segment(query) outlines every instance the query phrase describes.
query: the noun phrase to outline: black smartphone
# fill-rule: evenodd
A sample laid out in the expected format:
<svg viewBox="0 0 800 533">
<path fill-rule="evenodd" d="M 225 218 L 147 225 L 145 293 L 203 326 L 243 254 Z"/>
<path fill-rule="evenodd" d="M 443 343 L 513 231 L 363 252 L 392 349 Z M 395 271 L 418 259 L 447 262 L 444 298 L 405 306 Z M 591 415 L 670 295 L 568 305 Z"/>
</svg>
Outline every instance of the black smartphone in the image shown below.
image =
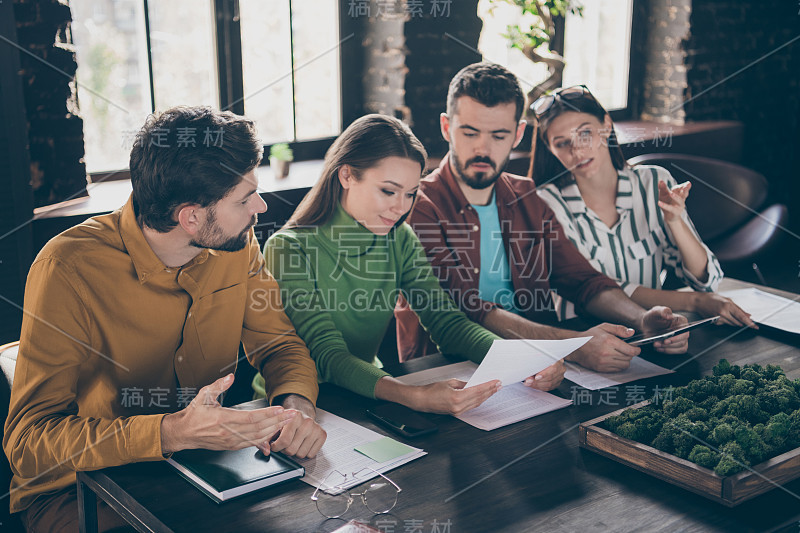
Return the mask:
<svg viewBox="0 0 800 533">
<path fill-rule="evenodd" d="M 392 431 L 406 437 L 413 438 L 429 434 L 438 430 L 437 426 L 420 414 L 413 410 L 397 403 L 382 403 L 366 410 L 367 414 L 383 426 Z"/>
<path fill-rule="evenodd" d="M 654 334 L 638 334 L 623 340 L 627 343 L 636 346 L 640 346 L 652 343 L 656 341 L 666 339 L 706 324 L 712 324 L 720 318 L 719 316 L 713 317 L 693 322 Z"/>
</svg>

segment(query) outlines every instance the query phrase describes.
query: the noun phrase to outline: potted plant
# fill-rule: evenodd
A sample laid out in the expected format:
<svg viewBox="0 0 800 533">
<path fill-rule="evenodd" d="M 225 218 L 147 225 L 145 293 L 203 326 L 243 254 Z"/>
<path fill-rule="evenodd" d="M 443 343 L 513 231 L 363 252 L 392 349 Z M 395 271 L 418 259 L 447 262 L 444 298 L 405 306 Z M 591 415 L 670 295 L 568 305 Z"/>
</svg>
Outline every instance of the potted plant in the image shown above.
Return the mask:
<svg viewBox="0 0 800 533">
<path fill-rule="evenodd" d="M 287 143 L 278 143 L 271 146 L 270 150 L 269 159 L 270 165 L 273 169 L 275 177 L 280 179 L 288 177 L 290 164 L 293 159 L 293 152 Z"/>
<path fill-rule="evenodd" d="M 528 25 L 513 24 L 507 26 L 507 33 L 502 35 L 509 41 L 509 46 L 520 49 L 526 57 L 535 63 L 542 62 L 546 64 L 550 75 L 546 80 L 532 88 L 527 94 L 528 102 L 532 103 L 541 96 L 561 86 L 565 62 L 561 55 L 550 48 L 555 32 L 554 17 L 564 17 L 568 12 L 582 16 L 582 5 L 577 0 L 490 0 L 491 3 L 504 3 L 515 5 L 520 11 L 521 15 L 529 14 L 535 16 L 535 23 Z M 526 115 L 531 115 L 532 111 L 528 109 Z"/>
</svg>

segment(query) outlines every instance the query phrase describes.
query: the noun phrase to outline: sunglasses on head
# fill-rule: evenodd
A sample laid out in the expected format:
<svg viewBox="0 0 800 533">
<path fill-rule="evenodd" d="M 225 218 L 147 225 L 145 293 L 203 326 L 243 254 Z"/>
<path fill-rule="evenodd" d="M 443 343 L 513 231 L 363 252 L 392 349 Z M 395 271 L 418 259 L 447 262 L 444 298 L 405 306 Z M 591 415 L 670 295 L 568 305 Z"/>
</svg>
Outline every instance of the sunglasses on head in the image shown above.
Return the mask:
<svg viewBox="0 0 800 533">
<path fill-rule="evenodd" d="M 569 100 L 577 100 L 586 97 L 590 98 L 595 102 L 597 101 L 585 85 L 576 85 L 571 87 L 561 88 L 556 90 L 552 93 L 541 97 L 534 101 L 531 107 L 537 119 L 538 119 L 548 112 L 556 101 L 560 100 L 569 107 Z M 575 108 L 576 112 L 579 109 Z"/>
</svg>

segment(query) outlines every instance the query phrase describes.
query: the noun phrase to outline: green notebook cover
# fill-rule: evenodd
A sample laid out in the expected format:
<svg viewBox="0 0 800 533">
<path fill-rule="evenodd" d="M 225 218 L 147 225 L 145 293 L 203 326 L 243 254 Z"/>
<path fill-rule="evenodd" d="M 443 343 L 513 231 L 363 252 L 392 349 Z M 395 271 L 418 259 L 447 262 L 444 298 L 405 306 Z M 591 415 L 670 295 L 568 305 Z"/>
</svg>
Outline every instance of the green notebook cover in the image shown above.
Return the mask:
<svg viewBox="0 0 800 533">
<path fill-rule="evenodd" d="M 185 450 L 173 454 L 168 461 L 182 476 L 218 503 L 266 487 L 289 480 L 302 477 L 305 473 L 304 468 L 285 456 L 275 453 L 265 456 L 255 447 L 250 447 L 233 451 Z"/>
</svg>

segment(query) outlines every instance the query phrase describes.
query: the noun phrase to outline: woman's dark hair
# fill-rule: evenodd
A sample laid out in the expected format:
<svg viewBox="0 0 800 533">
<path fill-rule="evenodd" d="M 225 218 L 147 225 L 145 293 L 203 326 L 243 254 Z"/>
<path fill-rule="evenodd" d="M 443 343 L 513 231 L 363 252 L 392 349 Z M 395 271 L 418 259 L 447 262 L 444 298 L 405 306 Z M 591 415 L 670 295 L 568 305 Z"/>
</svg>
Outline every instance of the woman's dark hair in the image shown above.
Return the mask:
<svg viewBox="0 0 800 533">
<path fill-rule="evenodd" d="M 547 139 L 547 131 L 553 120 L 565 112 L 578 112 L 587 113 L 595 117 L 603 124 L 607 112 L 591 94 L 587 93 L 578 98 L 571 98 L 566 101 L 557 97 L 549 109 L 542 114 L 534 123 L 534 134 L 535 142 L 531 156 L 529 175 L 539 187 L 553 180 L 559 188 L 570 183 L 573 179 L 571 174 L 550 151 Z M 608 147 L 614 169 L 621 170 L 626 167 L 627 163 L 620 147 L 612 124 L 611 130 L 608 140 Z"/>
<path fill-rule="evenodd" d="M 149 116 L 136 137 L 130 156 L 130 172 L 133 191 L 133 204 L 139 225 L 148 227 L 160 232 L 167 232 L 176 226 L 174 210 L 183 204 L 196 204 L 205 207 L 215 204 L 240 183 L 242 176 L 255 168 L 262 158 L 263 146 L 258 138 L 252 121 L 230 112 L 215 111 L 208 107 L 193 107 L 179 106 Z"/>
<path fill-rule="evenodd" d="M 340 169 L 344 164 L 349 166 L 355 179 L 360 180 L 362 171 L 375 167 L 385 158 L 393 156 L 410 159 L 420 164 L 420 173 L 425 169 L 427 154 L 423 146 L 407 125 L 395 118 L 376 114 L 370 114 L 357 119 L 340 135 L 326 153 L 322 175 L 299 205 L 285 227 L 316 226 L 322 225 L 330 220 L 340 199 L 342 188 L 338 175 Z M 407 215 L 396 224 L 401 224 Z"/>
</svg>

